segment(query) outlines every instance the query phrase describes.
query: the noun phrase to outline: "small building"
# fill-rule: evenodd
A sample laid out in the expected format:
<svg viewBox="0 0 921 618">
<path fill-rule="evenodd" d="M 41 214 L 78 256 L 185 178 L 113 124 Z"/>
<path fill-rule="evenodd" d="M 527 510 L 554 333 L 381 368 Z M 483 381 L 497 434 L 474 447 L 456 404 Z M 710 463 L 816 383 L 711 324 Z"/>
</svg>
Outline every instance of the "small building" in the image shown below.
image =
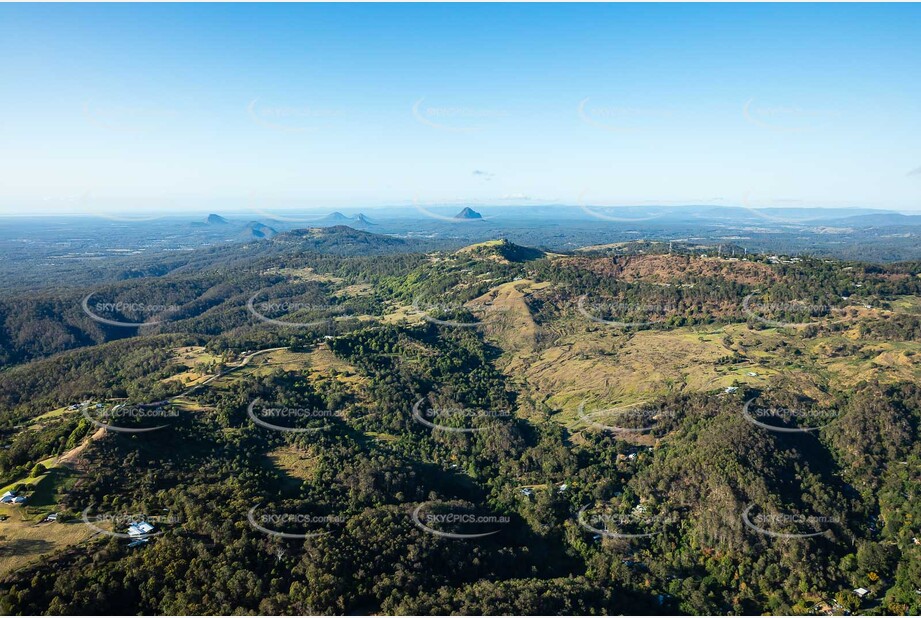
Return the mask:
<svg viewBox="0 0 921 618">
<path fill-rule="evenodd" d="M 738 391 L 738 387 L 730 386 L 732 387 L 727 387 L 724 392 L 728 394 L 734 393 Z"/>
<path fill-rule="evenodd" d="M 568 484 L 564 483 L 558 487 L 558 491 L 562 493 L 563 492 L 565 492 L 568 488 Z"/>
<path fill-rule="evenodd" d="M 22 504 L 26 501 L 26 497 L 22 496 L 18 496 L 15 492 L 9 491 L 6 491 L 0 499 L 0 503 L 11 504 Z"/>
<path fill-rule="evenodd" d="M 524 488 L 520 490 L 521 494 L 528 497 L 532 496 L 533 492 L 534 491 L 530 488 Z"/>
<path fill-rule="evenodd" d="M 56 522 L 58 518 L 58 514 L 56 513 L 50 513 L 45 517 L 43 521 L 46 522 Z"/>
<path fill-rule="evenodd" d="M 870 591 L 862 587 L 861 587 L 859 588 L 858 588 L 853 591 L 858 597 L 863 598 L 867 595 L 868 595 Z"/>
<path fill-rule="evenodd" d="M 146 538 L 140 538 L 130 542 L 128 545 L 129 548 L 137 547 L 146 543 L 150 540 Z"/>
<path fill-rule="evenodd" d="M 148 534 L 156 528 L 143 520 L 139 522 L 129 522 L 128 533 L 130 537 L 140 537 Z"/>
</svg>

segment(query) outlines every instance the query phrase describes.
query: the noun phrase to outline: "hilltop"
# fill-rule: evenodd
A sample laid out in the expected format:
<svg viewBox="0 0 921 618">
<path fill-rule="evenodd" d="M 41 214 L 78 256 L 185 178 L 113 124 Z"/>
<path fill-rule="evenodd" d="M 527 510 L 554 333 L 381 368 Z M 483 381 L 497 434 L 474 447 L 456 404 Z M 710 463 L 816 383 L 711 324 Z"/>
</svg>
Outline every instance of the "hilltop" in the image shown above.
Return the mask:
<svg viewBox="0 0 921 618">
<path fill-rule="evenodd" d="M 384 253 L 405 250 L 410 246 L 406 240 L 359 230 L 343 225 L 336 225 L 328 227 L 315 227 L 294 230 L 277 235 L 273 240 L 278 243 L 288 244 L 298 243 L 303 250 L 307 249 L 325 253 L 330 253 L 340 255 L 350 255 Z"/>
<path fill-rule="evenodd" d="M 456 215 L 455 215 L 454 219 L 463 219 L 472 220 L 483 219 L 482 215 L 478 212 L 466 206 L 465 208 Z"/>
<path fill-rule="evenodd" d="M 490 257 L 504 260 L 510 262 L 524 262 L 539 259 L 547 256 L 544 252 L 538 249 L 523 246 L 513 243 L 506 239 L 497 239 L 474 244 L 463 248 L 455 252 L 459 255 L 469 255 L 479 257 Z"/>
</svg>

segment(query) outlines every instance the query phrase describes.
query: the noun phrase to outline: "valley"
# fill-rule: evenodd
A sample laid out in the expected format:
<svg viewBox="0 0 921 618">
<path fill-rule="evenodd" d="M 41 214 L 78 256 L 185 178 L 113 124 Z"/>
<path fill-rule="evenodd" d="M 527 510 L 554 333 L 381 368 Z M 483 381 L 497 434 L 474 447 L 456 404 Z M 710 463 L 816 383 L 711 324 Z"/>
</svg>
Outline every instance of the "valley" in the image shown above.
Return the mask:
<svg viewBox="0 0 921 618">
<path fill-rule="evenodd" d="M 265 598 L 322 613 L 500 612 L 505 594 L 546 595 L 581 612 L 806 613 L 824 599 L 830 614 L 848 607 L 912 614 L 919 608 L 921 514 L 912 498 L 921 488 L 921 311 L 921 267 L 912 261 L 885 265 L 756 254 L 743 257 L 641 244 L 597 247 L 571 253 L 543 251 L 500 240 L 435 251 L 393 253 L 386 237 L 336 228 L 277 235 L 274 247 L 231 264 L 192 254 L 197 266 L 36 298 L 28 289 L 5 299 L 8 339 L 12 324 L 83 336 L 15 341 L 17 359 L 0 372 L 0 485 L 25 502 L 0 505 L 0 603 L 6 611 L 80 613 L 89 605 L 158 613 L 272 611 Z M 120 537 L 125 522 L 141 517 L 154 524 L 158 534 L 133 545 Z M 233 561 L 259 595 L 252 598 L 219 574 Z M 140 581 L 152 571 L 168 575 L 138 588 L 111 586 L 112 578 Z M 497 522 L 492 528 L 462 523 L 462 512 Z M 458 587 L 480 595 L 463 603 L 445 591 Z M 454 521 L 418 527 L 419 509 L 432 509 L 428 522 Z M 98 300 L 91 315 L 79 307 L 88 293 Z M 834 523 L 822 530 L 805 523 L 819 517 Z M 857 586 L 871 591 L 873 602 L 852 595 Z M 169 572 L 169 564 L 189 565 L 184 577 Z M 88 527 L 87 514 L 115 525 Z M 527 613 L 527 601 L 518 599 L 513 611 Z"/>
</svg>

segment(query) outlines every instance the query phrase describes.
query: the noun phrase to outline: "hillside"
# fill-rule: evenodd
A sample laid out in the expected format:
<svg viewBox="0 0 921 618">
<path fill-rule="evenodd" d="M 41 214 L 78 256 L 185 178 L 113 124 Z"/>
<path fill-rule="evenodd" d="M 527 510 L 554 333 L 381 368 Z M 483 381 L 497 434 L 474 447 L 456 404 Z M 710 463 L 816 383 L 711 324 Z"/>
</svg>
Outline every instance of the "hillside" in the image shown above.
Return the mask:
<svg viewBox="0 0 921 618">
<path fill-rule="evenodd" d="M 547 256 L 544 252 L 536 249 L 515 244 L 505 239 L 498 239 L 475 244 L 462 248 L 456 252 L 461 255 L 468 255 L 472 257 L 498 259 L 507 262 L 524 262 L 539 259 Z"/>
<path fill-rule="evenodd" d="M 487 613 L 578 605 L 587 612 L 744 614 L 802 613 L 830 598 L 852 608 L 916 615 L 921 512 L 910 497 L 921 491 L 921 273 L 916 262 L 884 266 L 770 255 L 638 254 L 633 247 L 560 256 L 497 239 L 450 252 L 412 253 L 413 242 L 340 226 L 285 231 L 222 263 L 209 248 L 184 258 L 186 266 L 46 297 L 27 294 L 3 299 L 4 370 L 0 375 L 0 485 L 26 498 L 25 506 L 0 505 L 0 536 L 17 549 L 15 560 L 0 561 L 0 606 L 9 613 L 117 611 L 132 613 L 242 613 L 299 607 L 322 613 L 456 611 L 458 601 L 447 590 L 475 590 L 478 598 L 462 606 Z M 163 534 L 135 546 L 115 535 L 130 513 L 145 513 Z M 249 573 L 262 594 L 252 599 L 218 575 L 230 568 Z M 488 514 L 489 525 L 442 516 Z M 88 538 L 83 517 L 87 512 L 102 522 Z M 852 595 L 857 586 L 871 590 L 872 600 Z"/>
</svg>

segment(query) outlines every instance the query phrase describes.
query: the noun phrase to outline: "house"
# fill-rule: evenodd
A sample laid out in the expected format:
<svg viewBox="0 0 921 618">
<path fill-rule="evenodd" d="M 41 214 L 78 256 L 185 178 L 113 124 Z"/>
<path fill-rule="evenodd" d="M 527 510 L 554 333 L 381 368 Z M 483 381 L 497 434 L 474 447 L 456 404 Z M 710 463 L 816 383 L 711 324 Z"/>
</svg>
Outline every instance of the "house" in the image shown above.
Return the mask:
<svg viewBox="0 0 921 618">
<path fill-rule="evenodd" d="M 58 517 L 57 513 L 50 513 L 41 521 L 46 522 L 56 522 Z"/>
<path fill-rule="evenodd" d="M 128 533 L 130 537 L 140 537 L 150 533 L 156 528 L 145 521 L 141 521 L 139 522 L 129 522 Z"/>
<path fill-rule="evenodd" d="M 135 540 L 134 540 L 129 543 L 128 546 L 130 548 L 142 545 L 148 542 L 150 540 L 146 538 L 140 538 Z"/>
<path fill-rule="evenodd" d="M 524 488 L 520 490 L 521 494 L 528 497 L 532 496 L 533 492 L 534 491 L 530 488 Z"/>
<path fill-rule="evenodd" d="M 568 484 L 564 483 L 558 487 L 558 491 L 561 492 L 565 492 L 568 488 Z"/>
<path fill-rule="evenodd" d="M 755 372 L 747 372 L 747 375 L 751 377 L 756 377 L 758 374 Z"/>
<path fill-rule="evenodd" d="M 866 596 L 870 591 L 862 587 L 858 588 L 853 591 L 858 597 L 862 598 Z"/>
<path fill-rule="evenodd" d="M 13 491 L 6 491 L 0 499 L 0 503 L 13 504 L 23 504 L 27 499 L 23 496 L 17 496 Z"/>
<path fill-rule="evenodd" d="M 737 390 L 738 392 L 738 387 L 727 387 L 724 392 L 728 394 L 735 393 Z"/>
</svg>

